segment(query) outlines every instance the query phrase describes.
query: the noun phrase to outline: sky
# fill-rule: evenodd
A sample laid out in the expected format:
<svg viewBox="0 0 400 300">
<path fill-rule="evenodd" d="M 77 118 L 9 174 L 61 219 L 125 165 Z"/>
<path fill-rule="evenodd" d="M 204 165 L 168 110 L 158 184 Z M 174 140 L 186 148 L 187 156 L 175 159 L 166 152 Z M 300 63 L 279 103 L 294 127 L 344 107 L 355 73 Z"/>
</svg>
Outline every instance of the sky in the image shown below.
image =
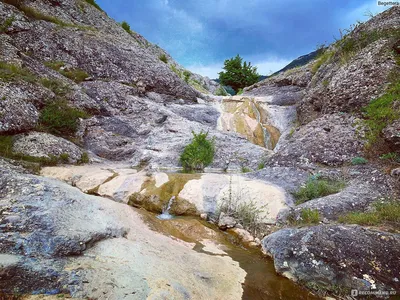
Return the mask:
<svg viewBox="0 0 400 300">
<path fill-rule="evenodd" d="M 126 21 L 131 25 L 131 29 L 141 34 L 149 41 L 162 47 L 180 64 L 191 71 L 212 78 L 218 78 L 218 72 L 222 71 L 224 61 L 238 54 L 257 67 L 260 74 L 267 75 L 280 69 L 296 58 L 315 50 L 318 45 L 331 43 L 339 34 L 339 29 L 344 29 L 358 21 L 367 21 L 366 12 L 378 13 L 386 8 L 377 5 L 376 0 L 264 0 L 102 0 L 97 0 L 98 4 L 113 18 L 119 22 Z"/>
</svg>

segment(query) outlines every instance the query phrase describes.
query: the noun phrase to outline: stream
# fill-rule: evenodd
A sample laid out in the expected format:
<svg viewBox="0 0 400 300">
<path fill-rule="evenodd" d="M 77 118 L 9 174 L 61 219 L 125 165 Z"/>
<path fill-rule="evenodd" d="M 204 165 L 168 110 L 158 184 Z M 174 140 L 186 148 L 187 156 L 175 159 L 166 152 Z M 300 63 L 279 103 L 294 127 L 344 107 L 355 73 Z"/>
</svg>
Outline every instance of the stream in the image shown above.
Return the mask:
<svg viewBox="0 0 400 300">
<path fill-rule="evenodd" d="M 243 294 L 242 299 L 248 300 L 301 299 L 308 299 L 312 300 L 320 299 L 309 292 L 305 289 L 285 278 L 276 274 L 272 259 L 264 256 L 259 249 L 248 249 L 240 245 L 234 236 L 226 232 L 221 231 L 214 225 L 203 220 L 192 217 L 175 217 L 168 220 L 157 219 L 157 215 L 146 211 L 142 209 L 137 209 L 147 225 L 153 230 L 180 240 L 193 244 L 194 251 L 208 255 L 213 255 L 228 256 L 233 260 L 239 263 L 240 267 L 247 272 L 245 281 L 242 285 L 243 289 Z"/>
</svg>

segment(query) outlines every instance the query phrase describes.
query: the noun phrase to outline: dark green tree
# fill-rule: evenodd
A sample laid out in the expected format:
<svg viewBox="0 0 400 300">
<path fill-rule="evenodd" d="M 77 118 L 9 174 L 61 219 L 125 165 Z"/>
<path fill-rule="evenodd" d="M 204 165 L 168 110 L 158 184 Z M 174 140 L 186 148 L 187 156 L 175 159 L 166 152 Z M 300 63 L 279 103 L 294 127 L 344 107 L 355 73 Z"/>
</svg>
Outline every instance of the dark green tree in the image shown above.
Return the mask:
<svg viewBox="0 0 400 300">
<path fill-rule="evenodd" d="M 225 60 L 223 69 L 226 70 L 219 73 L 219 80 L 222 85 L 231 86 L 237 94 L 239 90 L 251 85 L 259 81 L 260 76 L 257 72 L 257 68 L 254 66 L 252 66 L 250 62 L 243 61 L 243 58 L 238 55 L 236 57 L 226 60 Z"/>
</svg>

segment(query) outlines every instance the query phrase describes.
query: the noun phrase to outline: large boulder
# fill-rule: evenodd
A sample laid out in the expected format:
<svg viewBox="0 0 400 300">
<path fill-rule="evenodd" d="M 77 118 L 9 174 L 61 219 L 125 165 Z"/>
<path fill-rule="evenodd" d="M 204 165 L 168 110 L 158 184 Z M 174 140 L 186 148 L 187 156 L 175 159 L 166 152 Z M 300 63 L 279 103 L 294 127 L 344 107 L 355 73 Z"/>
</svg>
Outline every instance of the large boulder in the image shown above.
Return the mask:
<svg viewBox="0 0 400 300">
<path fill-rule="evenodd" d="M 73 143 L 63 138 L 54 136 L 50 134 L 46 133 L 38 132 L 29 132 L 31 133 L 17 135 L 14 140 L 13 149 L 14 152 L 21 153 L 25 155 L 34 157 L 51 158 L 52 156 L 59 157 L 64 157 L 65 162 L 76 163 L 81 159 L 83 152 L 80 148 Z"/>
<path fill-rule="evenodd" d="M 361 290 L 400 290 L 400 267 L 398 260 L 400 253 L 400 237 L 395 234 L 369 230 L 358 226 L 321 225 L 313 227 L 299 229 L 289 228 L 280 230 L 264 238 L 262 244 L 264 251 L 273 257 L 276 271 L 284 276 L 303 283 L 310 287 L 316 288 L 320 291 L 327 290 L 334 292 L 338 288 L 344 290 L 356 289 Z"/>
<path fill-rule="evenodd" d="M 364 143 L 363 136 L 363 129 L 360 123 L 360 120 L 348 114 L 333 114 L 331 115 L 325 115 L 294 131 L 292 135 L 287 142 L 282 144 L 278 152 L 266 163 L 271 166 L 302 166 L 311 165 L 317 163 L 332 166 L 339 166 L 349 162 L 355 157 L 362 156 Z"/>
</svg>

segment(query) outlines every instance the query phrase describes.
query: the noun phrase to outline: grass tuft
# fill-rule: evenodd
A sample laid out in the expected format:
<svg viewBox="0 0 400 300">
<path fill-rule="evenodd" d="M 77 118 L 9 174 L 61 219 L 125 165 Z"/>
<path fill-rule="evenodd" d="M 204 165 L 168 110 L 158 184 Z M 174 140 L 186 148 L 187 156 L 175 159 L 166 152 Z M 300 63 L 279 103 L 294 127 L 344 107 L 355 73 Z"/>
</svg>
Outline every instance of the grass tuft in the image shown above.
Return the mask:
<svg viewBox="0 0 400 300">
<path fill-rule="evenodd" d="M 322 65 L 323 65 L 331 59 L 332 56 L 333 58 L 334 52 L 332 51 L 326 50 L 322 52 L 321 53 L 317 58 L 317 59 L 313 65 L 311 70 L 313 74 L 317 73 L 317 72 Z"/>
<path fill-rule="evenodd" d="M 339 222 L 344 223 L 350 224 L 367 225 L 371 226 L 385 224 L 389 223 L 393 225 L 397 228 L 400 228 L 400 201 L 394 200 L 388 200 L 386 201 L 381 201 L 377 202 L 372 205 L 372 211 L 366 212 L 356 212 L 350 213 L 339 218 Z"/>
<path fill-rule="evenodd" d="M 49 89 L 54 92 L 57 96 L 65 96 L 70 90 L 69 86 L 64 84 L 63 82 L 57 79 L 47 78 L 41 78 L 40 81 L 41 84 L 45 87 Z"/>
<path fill-rule="evenodd" d="M 16 17 L 12 16 L 8 18 L 3 22 L 4 23 L 0 25 L 0 33 L 6 33 L 9 27 L 12 26 L 13 21 L 14 23 L 15 18 Z"/>
<path fill-rule="evenodd" d="M 318 210 L 314 209 L 307 208 L 303 208 L 300 212 L 300 216 L 297 220 L 293 212 L 290 216 L 289 214 L 288 220 L 289 224 L 293 226 L 300 225 L 306 225 L 319 224 L 320 220 L 320 216 Z"/>
<path fill-rule="evenodd" d="M 37 78 L 34 74 L 33 74 L 27 69 L 14 64 L 9 63 L 0 61 L 0 81 L 8 82 L 21 80 L 24 81 L 32 83 L 36 82 Z"/>
<path fill-rule="evenodd" d="M 351 162 L 352 165 L 363 165 L 368 163 L 368 160 L 364 159 L 366 158 L 360 157 L 356 157 L 352 159 Z"/>
<path fill-rule="evenodd" d="M 56 135 L 59 135 L 65 137 L 69 137 L 73 136 L 76 132 L 78 128 L 79 124 L 79 118 L 88 118 L 89 116 L 86 112 L 69 106 L 66 101 L 62 100 L 58 100 L 48 104 L 41 110 L 39 121 L 39 127 L 40 129 Z"/>
<path fill-rule="evenodd" d="M 292 193 L 294 197 L 297 205 L 304 203 L 310 200 L 326 196 L 340 192 L 345 186 L 344 182 L 340 181 L 328 180 L 316 178 L 311 177 L 306 183 L 305 185 L 301 187 L 298 191 Z"/>
<path fill-rule="evenodd" d="M 165 54 L 161 54 L 159 57 L 159 59 L 163 62 L 167 64 L 168 63 L 168 59 L 166 55 Z M 175 66 L 171 65 L 171 68 Z M 176 73 L 174 70 L 173 71 Z"/>
<path fill-rule="evenodd" d="M 81 69 L 77 68 L 63 69 L 65 65 L 65 63 L 61 61 L 49 61 L 44 63 L 44 65 L 58 72 L 62 75 L 76 82 L 76 83 L 80 83 L 84 81 L 85 79 L 89 77 L 89 74 L 85 71 Z"/>
<path fill-rule="evenodd" d="M 364 123 L 368 129 L 366 134 L 367 144 L 367 148 L 370 148 L 378 143 L 380 139 L 383 129 L 387 126 L 392 123 L 396 120 L 400 118 L 400 110 L 395 108 L 395 104 L 400 100 L 400 81 L 398 78 L 397 81 L 391 84 L 389 88 L 386 93 L 382 96 L 378 98 L 373 100 L 363 109 L 364 115 Z"/>
</svg>

